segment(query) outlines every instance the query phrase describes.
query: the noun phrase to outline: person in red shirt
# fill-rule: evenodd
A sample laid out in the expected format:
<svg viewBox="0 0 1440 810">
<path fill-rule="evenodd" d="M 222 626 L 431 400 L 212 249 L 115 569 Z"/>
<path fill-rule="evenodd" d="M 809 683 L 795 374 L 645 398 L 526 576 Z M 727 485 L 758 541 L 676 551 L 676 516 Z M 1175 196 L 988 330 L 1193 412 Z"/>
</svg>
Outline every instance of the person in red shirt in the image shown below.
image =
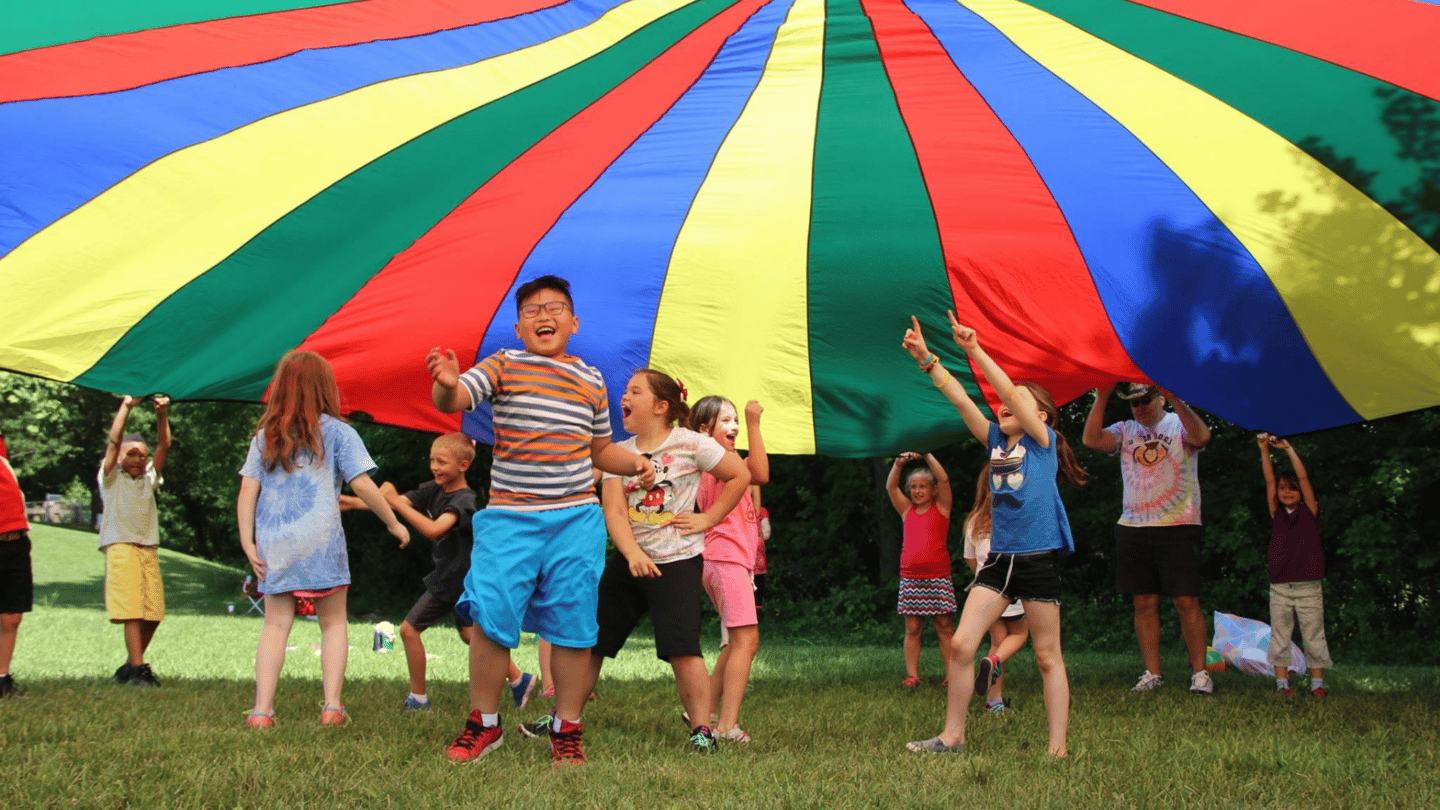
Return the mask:
<svg viewBox="0 0 1440 810">
<path fill-rule="evenodd" d="M 953 617 L 957 606 L 947 543 L 953 494 L 946 472 L 933 455 L 907 452 L 896 457 L 885 487 L 903 522 L 898 613 L 905 616 L 906 630 L 903 648 L 907 673 L 902 685 L 911 689 L 922 684 L 918 671 L 924 616 L 932 616 L 945 666 L 948 672 L 954 626 Z M 923 458 L 927 466 L 912 472 L 907 478 L 905 492 L 900 489 L 901 472 L 906 462 Z"/>
<path fill-rule="evenodd" d="M 25 512 L 24 498 L 13 470 L 9 464 L 3 434 L 0 434 L 0 699 L 17 694 L 17 687 L 10 673 L 10 666 L 23 614 L 33 609 L 33 576 L 31 564 L 31 545 L 28 535 L 29 527 Z"/>
</svg>

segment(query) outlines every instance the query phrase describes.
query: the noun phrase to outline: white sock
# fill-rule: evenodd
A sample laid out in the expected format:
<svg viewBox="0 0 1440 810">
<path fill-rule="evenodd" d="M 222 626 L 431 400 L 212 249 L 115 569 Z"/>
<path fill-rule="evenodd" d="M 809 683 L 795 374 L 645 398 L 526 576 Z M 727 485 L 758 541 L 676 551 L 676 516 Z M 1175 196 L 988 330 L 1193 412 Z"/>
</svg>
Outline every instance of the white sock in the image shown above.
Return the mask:
<svg viewBox="0 0 1440 810">
<path fill-rule="evenodd" d="M 1290 688 L 1289 685 L 1288 678 L 1277 678 L 1276 682 L 1277 686 L 1277 691 Z"/>
<path fill-rule="evenodd" d="M 413 692 L 409 693 L 409 697 L 414 700 L 422 703 L 429 702 L 427 697 L 424 693 L 419 694 Z"/>
<path fill-rule="evenodd" d="M 1317 689 L 1324 688 L 1324 677 L 1318 678 L 1311 678 L 1311 686 L 1312 690 Z"/>
<path fill-rule="evenodd" d="M 499 725 L 499 717 L 498 713 L 489 714 L 483 713 L 481 715 L 481 724 L 485 727 L 493 727 Z"/>
</svg>

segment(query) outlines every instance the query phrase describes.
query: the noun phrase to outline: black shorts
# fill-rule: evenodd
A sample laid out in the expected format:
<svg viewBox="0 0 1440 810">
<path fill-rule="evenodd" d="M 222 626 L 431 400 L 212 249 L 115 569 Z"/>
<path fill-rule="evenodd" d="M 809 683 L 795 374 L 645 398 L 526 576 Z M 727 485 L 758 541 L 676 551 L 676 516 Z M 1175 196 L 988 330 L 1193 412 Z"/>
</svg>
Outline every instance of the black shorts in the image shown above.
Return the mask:
<svg viewBox="0 0 1440 810">
<path fill-rule="evenodd" d="M 1027 600 L 1059 604 L 1061 596 L 1061 580 L 1058 551 L 1042 551 L 1016 554 L 991 553 L 977 572 L 975 579 L 969 587 L 983 587 L 999 593 L 1011 602 Z"/>
<path fill-rule="evenodd" d="M 654 626 L 656 657 L 668 661 L 673 657 L 702 655 L 700 640 L 703 562 L 702 555 L 657 565 L 662 575 L 656 578 L 635 578 L 630 573 L 628 564 L 623 555 L 615 553 L 608 560 L 599 582 L 598 611 L 599 635 L 592 653 L 611 658 L 616 656 L 641 618 L 648 612 Z"/>
<path fill-rule="evenodd" d="M 30 612 L 33 608 L 33 575 L 31 563 L 31 542 L 27 533 L 17 539 L 6 541 L 0 541 L 0 612 L 5 614 Z"/>
<path fill-rule="evenodd" d="M 431 593 L 427 591 L 417 601 L 405 618 L 405 622 L 409 624 L 418 631 L 422 631 L 448 618 L 453 619 L 456 629 L 462 630 L 470 625 L 455 612 L 455 603 L 447 602 L 436 597 Z"/>
<path fill-rule="evenodd" d="M 1201 525 L 1188 525 L 1153 527 L 1131 527 L 1116 524 L 1116 587 L 1119 594 L 1132 595 L 1198 596 L 1200 587 L 1199 566 L 1199 548 L 1203 530 Z"/>
</svg>

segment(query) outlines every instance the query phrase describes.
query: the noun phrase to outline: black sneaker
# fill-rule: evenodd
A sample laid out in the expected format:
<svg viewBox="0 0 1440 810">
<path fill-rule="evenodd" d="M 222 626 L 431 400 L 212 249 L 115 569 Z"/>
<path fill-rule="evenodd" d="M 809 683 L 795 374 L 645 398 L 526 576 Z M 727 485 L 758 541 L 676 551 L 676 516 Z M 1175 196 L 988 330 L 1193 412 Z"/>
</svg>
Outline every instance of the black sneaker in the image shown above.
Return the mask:
<svg viewBox="0 0 1440 810">
<path fill-rule="evenodd" d="M 129 683 L 133 685 L 160 687 L 160 682 L 153 672 L 148 664 L 142 664 L 133 668 L 130 676 Z"/>
<path fill-rule="evenodd" d="M 553 715 L 545 715 L 531 721 L 519 724 L 518 730 L 523 737 L 529 739 L 533 739 L 543 737 L 548 737 L 550 731 L 553 726 Z"/>
<path fill-rule="evenodd" d="M 130 682 L 134 676 L 135 668 L 127 662 L 118 668 L 115 672 L 112 678 L 117 684 L 125 684 Z"/>
<path fill-rule="evenodd" d="M 18 695 L 18 688 L 12 676 L 7 674 L 0 677 L 0 699 L 12 697 Z"/>
<path fill-rule="evenodd" d="M 714 735 L 710 728 L 705 726 L 700 726 L 693 730 L 689 740 L 691 753 L 708 754 L 713 754 L 719 749 Z"/>
</svg>

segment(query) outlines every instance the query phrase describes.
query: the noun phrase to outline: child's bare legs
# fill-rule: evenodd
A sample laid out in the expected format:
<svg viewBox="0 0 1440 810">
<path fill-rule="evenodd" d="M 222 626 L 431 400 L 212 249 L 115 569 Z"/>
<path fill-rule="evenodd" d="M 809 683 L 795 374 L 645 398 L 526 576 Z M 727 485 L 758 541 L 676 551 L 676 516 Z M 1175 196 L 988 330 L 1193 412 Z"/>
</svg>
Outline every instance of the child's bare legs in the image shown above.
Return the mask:
<svg viewBox="0 0 1440 810">
<path fill-rule="evenodd" d="M 955 630 L 953 615 L 949 614 L 941 614 L 933 617 L 933 623 L 936 631 L 943 664 L 944 671 L 948 673 L 951 654 L 950 642 L 954 634 Z"/>
<path fill-rule="evenodd" d="M 127 650 L 127 662 L 133 666 L 138 666 L 144 663 L 144 654 L 150 644 L 159 625 L 159 621 L 136 619 L 124 620 L 124 637 Z"/>
<path fill-rule="evenodd" d="M 252 713 L 269 715 L 274 713 L 274 701 L 279 677 L 285 658 L 286 646 L 295 615 L 295 598 L 287 593 L 264 595 L 265 605 L 263 626 L 257 647 L 256 664 L 256 698 Z"/>
<path fill-rule="evenodd" d="M 1002 662 L 1008 662 L 1024 645 L 1029 637 L 1029 628 L 1025 618 L 1012 622 L 1002 619 L 992 625 L 990 654 L 994 655 Z M 1002 674 L 990 688 L 986 696 L 987 700 L 1001 700 L 1003 696 L 1004 678 Z"/>
<path fill-rule="evenodd" d="M 701 656 L 672 656 L 670 661 L 674 674 L 678 693 L 683 707 L 690 720 L 691 725 L 700 726 L 707 725 L 713 707 L 710 700 L 711 679 Z"/>
<path fill-rule="evenodd" d="M 903 650 L 906 669 L 908 678 L 918 678 L 918 670 L 921 646 L 921 635 L 923 628 L 921 616 L 905 615 L 905 635 L 903 645 Z"/>
<path fill-rule="evenodd" d="M 540 637 L 537 646 L 537 653 L 541 676 L 541 681 L 544 686 L 554 686 L 553 676 L 553 672 L 551 666 L 551 656 L 552 646 L 550 642 Z"/>
<path fill-rule="evenodd" d="M 594 684 L 598 681 L 599 665 L 592 665 L 593 657 L 589 648 L 574 648 L 552 645 L 551 652 L 551 666 L 556 688 L 555 703 L 556 716 L 566 721 L 579 722 L 585 704 Z"/>
<path fill-rule="evenodd" d="M 720 716 L 715 730 L 719 732 L 728 731 L 737 726 L 741 707 L 759 642 L 758 624 L 729 628 L 729 644 L 723 648 L 717 660 L 710 681 L 710 708 L 720 710 Z M 708 716 L 691 713 L 692 718 Z M 728 694 L 730 699 L 723 699 Z"/>
<path fill-rule="evenodd" d="M 324 705 L 328 707 L 342 707 L 341 696 L 348 655 L 347 598 L 348 588 L 342 588 L 338 591 L 314 601 L 321 634 L 321 662 Z"/>
<path fill-rule="evenodd" d="M 948 682 L 946 724 L 939 738 L 949 747 L 964 741 L 966 720 L 969 702 L 973 696 L 975 675 L 974 658 L 982 640 L 1003 611 L 1007 602 L 998 592 L 981 587 L 975 587 L 970 591 L 963 607 L 958 628 L 950 639 L 951 651 L 947 673 Z"/>
<path fill-rule="evenodd" d="M 409 691 L 416 695 L 426 695 L 427 661 L 420 630 L 417 629 L 406 620 L 399 628 L 399 633 L 404 648 L 409 676 Z M 465 634 L 462 629 L 460 637 L 465 638 Z"/>
<path fill-rule="evenodd" d="M 0 617 L 0 673 L 9 673 L 12 659 L 18 636 L 18 630 L 23 618 L 23 613 L 2 613 Z"/>
<path fill-rule="evenodd" d="M 471 710 L 478 710 L 483 714 L 498 714 L 501 690 L 504 686 L 505 677 L 511 661 L 509 648 L 499 645 L 482 632 L 477 630 L 472 633 L 469 650 L 469 689 Z"/>
<path fill-rule="evenodd" d="M 1060 607 L 1058 603 L 1026 600 L 1024 605 L 1031 632 L 1038 667 L 1041 672 L 1049 732 L 1049 754 L 1062 758 L 1068 756 L 1067 742 L 1070 695 L 1067 674 L 1061 650 L 1060 619 Z"/>
</svg>

